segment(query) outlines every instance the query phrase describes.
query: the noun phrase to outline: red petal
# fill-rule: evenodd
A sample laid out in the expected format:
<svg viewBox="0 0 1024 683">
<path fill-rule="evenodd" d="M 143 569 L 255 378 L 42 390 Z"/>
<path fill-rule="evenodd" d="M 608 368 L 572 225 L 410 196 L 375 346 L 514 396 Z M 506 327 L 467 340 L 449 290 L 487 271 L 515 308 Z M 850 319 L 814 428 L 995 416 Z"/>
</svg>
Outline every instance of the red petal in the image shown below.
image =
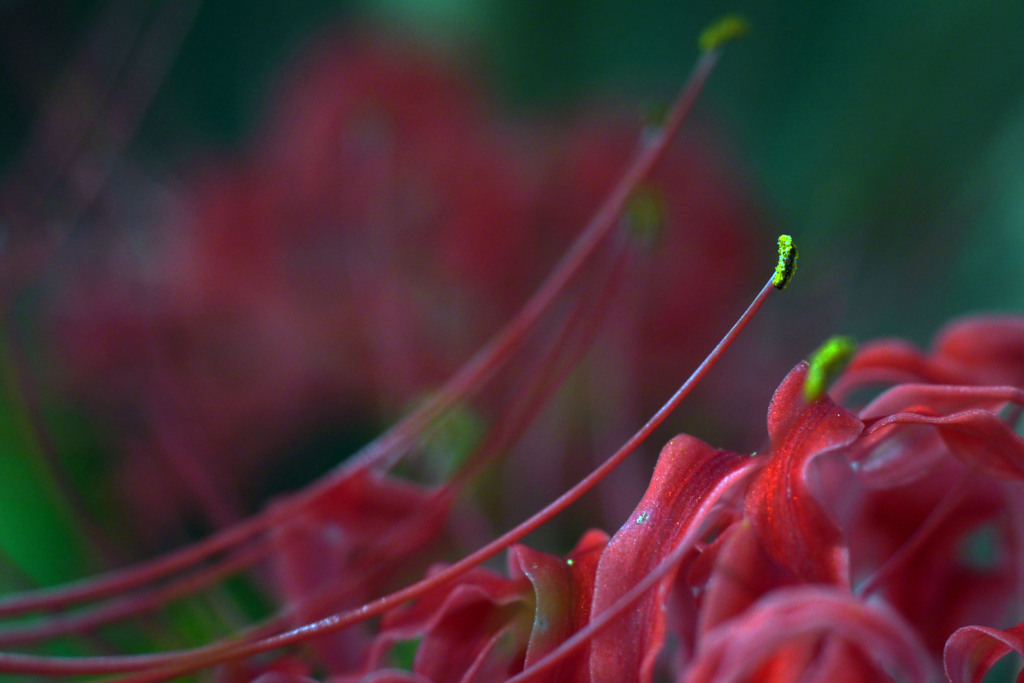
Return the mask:
<svg viewBox="0 0 1024 683">
<path fill-rule="evenodd" d="M 895 424 L 875 430 L 866 430 L 864 435 L 857 440 L 847 455 L 857 473 L 859 482 L 868 488 L 879 489 L 898 487 L 921 479 L 929 474 L 948 457 L 948 449 L 934 429 L 918 425 Z"/>
<path fill-rule="evenodd" d="M 716 450 L 693 437 L 682 435 L 674 438 L 663 449 L 647 492 L 627 523 L 615 534 L 600 558 L 591 613 L 595 615 L 605 610 L 671 553 L 686 534 L 701 523 L 718 496 L 748 471 L 752 459 L 734 453 Z M 662 644 L 666 629 L 666 616 L 663 608 L 675 576 L 670 573 L 632 609 L 594 637 L 591 648 L 590 672 L 594 681 L 650 680 L 655 658 Z"/>
<path fill-rule="evenodd" d="M 831 392 L 837 399 L 858 388 L 878 384 L 894 384 L 902 382 L 928 382 L 935 381 L 929 360 L 914 346 L 901 340 L 879 340 L 862 346 L 832 388 Z"/>
<path fill-rule="evenodd" d="M 380 670 L 357 676 L 333 676 L 328 678 L 326 683 L 432 683 L 430 680 L 418 674 L 402 670 Z"/>
<path fill-rule="evenodd" d="M 863 346 L 832 390 L 835 396 L 844 396 L 856 388 L 877 383 L 920 382 L 949 384 L 1006 385 L 1024 385 L 1024 318 L 1017 316 L 982 316 L 956 321 L 939 334 L 930 353 L 926 355 L 907 343 L 897 340 L 885 340 Z"/>
<path fill-rule="evenodd" d="M 524 664 L 524 669 L 547 654 L 588 621 L 599 559 L 609 537 L 603 531 L 591 530 L 581 540 L 565 560 L 522 546 L 515 546 L 510 553 L 510 559 L 533 585 L 536 603 L 533 624 Z M 558 681 L 589 680 L 587 674 L 587 649 L 582 649 L 547 675 Z"/>
<path fill-rule="evenodd" d="M 443 526 L 450 498 L 434 491 L 365 471 L 357 471 L 311 499 L 297 512 L 291 511 L 273 531 L 272 539 L 276 549 L 274 567 L 278 584 L 296 626 L 324 617 L 342 607 L 355 606 L 367 600 L 398 570 L 408 565 L 416 550 L 429 542 Z M 348 671 L 362 660 L 365 637 L 360 629 L 351 629 L 312 641 L 323 662 L 333 671 Z"/>
<path fill-rule="evenodd" d="M 1014 431 L 1012 427 L 995 414 L 982 410 L 969 410 L 947 416 L 937 417 L 912 413 L 899 413 L 880 420 L 871 427 L 869 432 L 883 429 L 891 425 L 929 425 L 935 427 L 952 454 L 969 466 L 973 466 L 993 475 L 1024 479 L 1024 439 Z"/>
<path fill-rule="evenodd" d="M 812 666 L 812 670 L 799 679 L 803 683 L 815 681 L 826 681 L 830 683 L 861 683 L 874 682 L 886 675 L 863 649 L 855 647 L 846 641 L 832 638 L 828 640 Z"/>
<path fill-rule="evenodd" d="M 944 652 L 944 667 L 951 683 L 980 683 L 994 663 L 1013 650 L 1024 656 L 1024 623 L 1004 630 L 1000 630 L 981 626 L 967 626 L 959 629 L 948 638 Z M 1024 670 L 1017 675 L 1017 683 L 1024 683 Z"/>
<path fill-rule="evenodd" d="M 885 419 L 896 413 L 911 413 L 929 416 L 949 415 L 959 411 L 972 410 L 998 411 L 1009 401 L 1020 401 L 1023 396 L 1021 390 L 1011 387 L 978 387 L 954 385 L 899 385 L 885 392 L 860 412 L 860 418 L 867 422 L 879 420 L 870 426 L 848 455 L 858 472 L 862 483 L 873 488 L 886 488 L 912 482 L 928 474 L 950 451 L 937 430 L 929 426 L 897 420 L 888 424 Z"/>
<path fill-rule="evenodd" d="M 835 404 L 826 396 L 808 405 L 801 396 L 808 365 L 801 362 L 785 379 L 776 392 L 769 409 L 768 422 L 772 445 L 767 464 L 754 481 L 746 497 L 745 513 L 753 523 L 767 552 L 775 561 L 806 581 L 834 583 L 846 586 L 849 582 L 846 552 L 841 543 L 841 533 L 833 520 L 809 491 L 807 481 L 809 463 L 814 457 L 850 444 L 863 431 L 863 424 L 847 411 Z"/>
<path fill-rule="evenodd" d="M 898 412 L 917 412 L 912 410 L 912 406 L 926 406 L 935 414 L 944 415 L 970 409 L 981 409 L 995 412 L 1010 401 L 1024 402 L 1024 393 L 1014 387 L 1004 386 L 980 386 L 912 384 L 903 384 L 892 388 L 881 395 L 859 413 L 860 419 L 866 420 L 883 417 Z"/>
<path fill-rule="evenodd" d="M 527 587 L 524 582 L 507 579 L 485 571 L 473 572 L 473 584 L 461 583 L 450 589 L 441 606 L 429 614 L 425 614 L 432 605 L 417 605 L 408 616 L 415 617 L 402 628 L 392 633 L 391 638 L 401 634 L 401 639 L 424 635 L 415 655 L 413 670 L 436 683 L 461 680 L 471 672 L 483 668 L 490 670 L 496 666 L 507 674 L 521 662 L 528 629 L 526 602 Z M 509 639 L 508 647 L 501 648 L 496 660 L 491 656 L 497 644 L 504 639 Z"/>
<path fill-rule="evenodd" d="M 1017 316 L 977 316 L 956 321 L 939 333 L 934 345 L 935 360 L 947 366 L 950 370 L 971 378 L 972 382 L 980 384 L 1004 384 L 1019 385 L 1024 384 L 1024 318 Z"/>
<path fill-rule="evenodd" d="M 522 652 L 520 646 L 525 635 L 523 626 L 508 619 L 510 612 L 498 613 L 481 604 L 459 612 L 448 614 L 418 647 L 413 670 L 434 683 L 455 683 L 474 680 L 504 680 L 520 667 Z"/>
<path fill-rule="evenodd" d="M 866 492 L 845 524 L 861 595 L 881 596 L 913 626 L 931 652 L 939 655 L 950 633 L 964 624 L 998 622 L 1006 613 L 1009 598 L 1015 591 L 1018 562 L 1008 554 L 1014 548 L 1012 503 L 1019 492 L 987 477 L 970 476 L 959 462 L 949 457 L 943 466 L 935 469 L 928 477 L 902 487 Z M 983 558 L 971 552 L 982 538 L 987 552 Z"/>
<path fill-rule="evenodd" d="M 461 576 L 456 584 L 445 584 L 428 592 L 411 604 L 394 609 L 382 616 L 380 630 L 362 670 L 366 672 L 379 666 L 384 656 L 394 643 L 422 638 L 414 663 L 414 670 L 432 680 L 458 680 L 469 668 L 478 664 L 477 659 L 487 654 L 495 636 L 507 632 L 509 624 L 522 625 L 520 616 L 529 614 L 529 584 L 524 578 L 510 579 L 489 570 L 475 569 Z M 508 654 L 510 658 L 521 658 L 527 636 L 524 628 L 521 646 Z M 428 572 L 428 576 L 439 570 L 439 565 Z M 450 649 L 452 655 L 440 655 Z"/>
<path fill-rule="evenodd" d="M 691 683 L 716 683 L 747 681 L 766 665 L 778 667 L 790 677 L 764 680 L 799 680 L 794 669 L 799 662 L 811 663 L 803 649 L 815 640 L 839 638 L 861 652 L 851 666 L 863 668 L 865 658 L 874 663 L 874 675 L 863 681 L 869 683 L 889 679 L 885 672 L 897 671 L 906 675 L 898 680 L 926 682 L 933 680 L 933 666 L 913 631 L 892 611 L 876 605 L 867 605 L 842 591 L 822 586 L 803 586 L 776 590 L 737 618 L 724 622 L 704 636 L 700 644 L 696 661 L 681 679 Z"/>
<path fill-rule="evenodd" d="M 277 672 L 267 672 L 251 680 L 251 683 L 317 683 L 316 679 L 301 675 L 289 673 Z"/>
<path fill-rule="evenodd" d="M 525 600 L 528 587 L 526 581 L 510 579 L 488 570 L 476 569 L 465 574 L 454 584 L 445 584 L 425 594 L 410 606 L 401 607 L 385 614 L 382 618 L 381 631 L 392 634 L 395 640 L 404 640 L 419 637 L 431 630 L 444 613 L 474 602 L 483 601 L 502 606 Z M 428 572 L 428 577 L 440 570 L 439 565 Z"/>
<path fill-rule="evenodd" d="M 762 547 L 759 538 L 748 520 L 731 525 L 720 539 L 722 543 L 703 597 L 699 617 L 699 632 L 704 633 L 726 620 L 742 613 L 768 591 L 784 585 L 788 576 L 771 560 Z"/>
</svg>

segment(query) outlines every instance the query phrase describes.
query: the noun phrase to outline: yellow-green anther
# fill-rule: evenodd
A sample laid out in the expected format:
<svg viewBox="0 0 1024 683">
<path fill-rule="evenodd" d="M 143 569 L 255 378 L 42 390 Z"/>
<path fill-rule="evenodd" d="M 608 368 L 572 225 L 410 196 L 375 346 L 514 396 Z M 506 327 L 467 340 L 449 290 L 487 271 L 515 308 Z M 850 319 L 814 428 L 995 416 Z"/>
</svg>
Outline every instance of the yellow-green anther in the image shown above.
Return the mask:
<svg viewBox="0 0 1024 683">
<path fill-rule="evenodd" d="M 699 49 L 704 52 L 716 51 L 724 44 L 742 37 L 749 32 L 750 26 L 745 18 L 737 14 L 727 14 L 703 30 L 699 36 L 698 43 Z"/>
<path fill-rule="evenodd" d="M 624 212 L 625 225 L 629 234 L 647 249 L 652 249 L 657 243 L 664 231 L 667 209 L 667 203 L 662 192 L 650 185 L 641 185 L 631 194 Z"/>
<path fill-rule="evenodd" d="M 855 341 L 851 338 L 846 336 L 835 336 L 829 339 L 812 354 L 809 360 L 809 369 L 804 383 L 803 390 L 804 397 L 807 402 L 812 402 L 824 395 L 832 383 L 844 369 L 856 351 L 857 346 Z"/>
<path fill-rule="evenodd" d="M 785 289 L 795 272 L 798 255 L 797 249 L 792 239 L 789 235 L 780 235 L 778 239 L 778 251 L 779 257 L 772 283 L 777 289 Z"/>
<path fill-rule="evenodd" d="M 432 469 L 441 475 L 447 477 L 461 466 L 470 456 L 480 443 L 486 429 L 483 419 L 466 405 L 457 404 L 437 418 L 433 426 L 434 430 L 424 445 L 424 451 Z"/>
</svg>

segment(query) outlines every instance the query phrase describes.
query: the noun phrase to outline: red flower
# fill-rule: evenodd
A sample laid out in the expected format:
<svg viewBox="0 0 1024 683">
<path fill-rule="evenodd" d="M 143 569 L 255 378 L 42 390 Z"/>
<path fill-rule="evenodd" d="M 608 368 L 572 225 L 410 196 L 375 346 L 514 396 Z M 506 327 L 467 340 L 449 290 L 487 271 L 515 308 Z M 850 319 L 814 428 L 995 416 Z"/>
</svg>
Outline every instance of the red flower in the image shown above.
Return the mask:
<svg viewBox="0 0 1024 683">
<path fill-rule="evenodd" d="M 1024 406 L 1024 320 L 976 317 L 944 330 L 928 354 L 895 340 L 866 345 L 826 395 L 824 382 L 835 368 L 822 353 L 785 376 L 769 406 L 767 447 L 753 456 L 717 449 L 687 434 L 667 442 L 636 508 L 611 536 L 592 528 L 564 558 L 520 543 L 588 491 L 637 449 L 734 340 L 779 281 L 770 280 L 733 329 L 663 409 L 600 466 L 543 510 L 460 559 L 455 551 L 489 535 L 487 467 L 514 461 L 512 446 L 583 353 L 601 315 L 614 307 L 612 288 L 640 249 L 612 228 L 676 213 L 679 196 L 705 221 L 646 264 L 659 291 L 700 285 L 700 265 L 713 264 L 721 279 L 741 259 L 734 196 L 691 172 L 704 153 L 667 144 L 717 57 L 717 42 L 744 28 L 734 17 L 704 37 L 705 51 L 660 135 L 642 143 L 623 180 L 612 188 L 604 171 L 621 153 L 617 136 L 604 133 L 538 168 L 550 198 L 534 183 L 523 152 L 500 140 L 472 89 L 438 63 L 411 63 L 409 52 L 362 41 L 320 48 L 285 93 L 258 149 L 212 173 L 187 204 L 192 222 L 158 269 L 151 315 L 137 319 L 108 310 L 111 328 L 134 331 L 127 365 L 143 369 L 134 442 L 163 455 L 188 480 L 188 493 L 211 514 L 231 518 L 240 506 L 218 494 L 217 475 L 234 474 L 230 458 L 210 467 L 201 456 L 287 438 L 292 419 L 327 397 L 352 405 L 379 402 L 379 378 L 393 375 L 391 404 L 408 400 L 455 362 L 464 342 L 446 336 L 456 322 L 483 336 L 482 312 L 511 322 L 424 405 L 312 487 L 282 497 L 269 509 L 164 558 L 63 587 L 33 591 L 0 600 L 0 641 L 9 647 L 94 631 L 114 621 L 145 614 L 246 570 L 279 598 L 280 610 L 264 623 L 204 647 L 161 654 L 70 658 L 0 653 L 0 672 L 56 676 L 126 674 L 130 681 L 160 680 L 218 665 L 221 681 L 307 683 L 315 671 L 334 681 L 650 681 L 667 674 L 686 681 L 934 681 L 943 666 L 950 680 L 977 683 L 1004 653 L 1024 650 L 1024 628 L 1010 603 L 1024 581 L 1024 439 L 1015 430 Z M 693 323 L 731 298 L 724 284 L 676 318 L 663 298 L 640 305 L 642 286 L 622 293 L 637 340 L 603 349 L 613 379 L 667 367 L 666 356 L 685 354 Z M 518 266 L 578 216 L 571 197 L 609 197 L 559 267 L 517 315 L 506 291 L 524 293 L 536 264 Z M 541 430 L 527 482 L 559 480 L 536 462 L 560 468 L 569 449 Z M 89 334 L 85 365 L 118 366 L 99 333 Z M 796 262 L 791 239 L 783 237 L 778 272 L 790 278 Z M 444 439 L 447 426 L 461 416 L 471 425 L 461 444 Z M 417 456 L 443 450 L 442 464 L 417 469 Z M 691 195 L 656 190 L 677 175 Z M 506 574 L 481 565 L 507 551 Z M 586 421 L 584 409 L 569 409 L 556 422 Z M 648 185 L 639 185 L 663 155 L 668 162 Z M 311 647 L 275 658 L 260 655 L 302 644 Z M 853 400 L 880 386 L 883 391 L 864 406 Z M 159 489 L 159 471 L 139 470 Z"/>
</svg>

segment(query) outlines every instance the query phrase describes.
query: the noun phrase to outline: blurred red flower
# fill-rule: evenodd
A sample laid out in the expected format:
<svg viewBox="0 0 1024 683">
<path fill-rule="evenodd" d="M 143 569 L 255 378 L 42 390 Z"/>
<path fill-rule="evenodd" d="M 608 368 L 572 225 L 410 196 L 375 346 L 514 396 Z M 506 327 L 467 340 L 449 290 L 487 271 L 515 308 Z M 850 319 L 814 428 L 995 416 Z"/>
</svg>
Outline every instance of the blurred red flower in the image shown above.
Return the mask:
<svg viewBox="0 0 1024 683">
<path fill-rule="evenodd" d="M 198 169 L 153 235 L 153 251 L 82 271 L 76 281 L 66 283 L 55 321 L 72 393 L 110 427 L 114 449 L 122 453 L 118 487 L 142 537 L 166 538 L 186 519 L 223 525 L 241 516 L 294 440 L 328 423 L 385 424 L 441 382 L 518 308 L 606 195 L 632 152 L 638 132 L 620 117 L 598 111 L 560 125 L 499 118 L 481 88 L 449 61 L 422 46 L 366 35 L 340 34 L 316 43 L 285 75 L 263 127 L 244 150 L 227 158 L 214 158 Z M 690 134 L 673 146 L 644 187 L 646 230 L 658 233 L 607 307 L 615 322 L 587 370 L 590 384 L 611 386 L 630 403 L 574 405 L 563 419 L 549 421 L 547 443 L 565 442 L 564 454 L 547 456 L 568 461 L 571 451 L 622 439 L 622 426 L 655 410 L 685 369 L 697 363 L 749 283 L 754 210 L 724 156 L 707 137 Z M 719 285 L 695 297 L 688 293 L 712 277 Z M 550 461 L 553 471 L 575 468 Z M 546 493 L 563 485 L 554 476 Z"/>
</svg>

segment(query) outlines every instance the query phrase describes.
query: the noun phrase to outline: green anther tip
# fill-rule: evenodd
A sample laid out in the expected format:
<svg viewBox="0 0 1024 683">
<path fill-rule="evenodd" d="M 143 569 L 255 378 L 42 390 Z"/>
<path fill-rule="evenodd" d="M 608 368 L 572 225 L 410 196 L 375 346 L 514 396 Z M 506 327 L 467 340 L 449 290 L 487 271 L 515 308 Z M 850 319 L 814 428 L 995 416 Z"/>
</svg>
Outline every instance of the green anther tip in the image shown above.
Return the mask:
<svg viewBox="0 0 1024 683">
<path fill-rule="evenodd" d="M 628 201 L 624 215 L 626 227 L 630 235 L 647 249 L 653 249 L 662 235 L 666 219 L 667 203 L 663 193 L 655 187 L 647 185 L 641 185 L 633 192 Z"/>
<path fill-rule="evenodd" d="M 745 36 L 750 31 L 750 24 L 745 18 L 737 14 L 727 14 L 703 30 L 700 35 L 698 41 L 699 49 L 704 52 L 716 51 L 726 43 Z"/>
<path fill-rule="evenodd" d="M 824 395 L 832 383 L 844 369 L 856 351 L 857 345 L 852 338 L 845 336 L 835 336 L 829 339 L 812 354 L 809 360 L 809 369 L 803 385 L 803 392 L 805 400 L 810 403 Z"/>
<path fill-rule="evenodd" d="M 789 235 L 780 235 L 778 239 L 778 252 L 779 256 L 778 261 L 772 281 L 773 286 L 778 289 L 785 289 L 795 273 L 798 254 L 795 244 Z"/>
</svg>

